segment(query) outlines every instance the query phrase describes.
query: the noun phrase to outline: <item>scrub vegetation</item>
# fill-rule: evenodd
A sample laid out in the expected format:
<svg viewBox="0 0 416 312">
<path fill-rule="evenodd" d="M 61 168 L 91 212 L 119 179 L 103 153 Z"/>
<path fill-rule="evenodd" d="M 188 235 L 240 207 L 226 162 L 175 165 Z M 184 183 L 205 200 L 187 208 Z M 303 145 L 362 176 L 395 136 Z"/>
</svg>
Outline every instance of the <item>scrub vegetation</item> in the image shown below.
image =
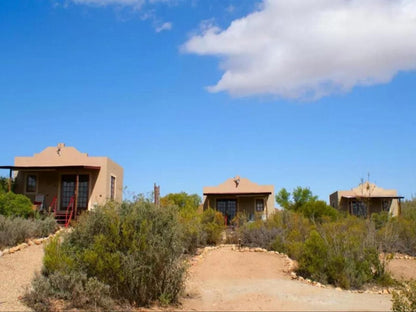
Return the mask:
<svg viewBox="0 0 416 312">
<path fill-rule="evenodd" d="M 31 238 L 35 238 L 47 236 L 56 231 L 57 225 L 53 217 L 39 215 L 32 208 L 32 204 L 29 198 L 23 195 L 7 191 L 7 179 L 3 178 L 0 178 L 0 250 L 9 247 L 22 243 Z"/>
<path fill-rule="evenodd" d="M 276 213 L 266 221 L 259 221 L 244 224 L 240 229 L 241 243 L 247 246 L 258 246 L 268 249 L 286 253 L 293 259 L 298 261 L 297 273 L 302 276 L 323 283 L 327 283 L 347 289 L 352 288 L 360 288 L 367 283 L 376 283 L 382 285 L 390 285 L 394 282 L 385 269 L 386 262 L 379 257 L 380 253 L 392 253 L 399 252 L 416 256 L 416 200 L 407 201 L 402 204 L 403 212 L 401 216 L 393 218 L 384 213 L 374 214 L 369 219 L 365 219 L 343 214 L 319 200 L 312 193 L 309 189 L 298 187 L 291 194 L 284 188 L 276 195 L 276 200 L 284 209 Z"/>
<path fill-rule="evenodd" d="M 198 213 L 199 197 L 183 193 L 169 195 L 161 199 L 161 207 L 156 207 L 146 198 L 139 196 L 136 201 L 119 203 L 110 202 L 103 206 L 81 216 L 72 231 L 48 244 L 45 251 L 42 273 L 33 280 L 32 287 L 25 295 L 25 303 L 36 311 L 50 311 L 58 301 L 64 302 L 65 309 L 75 308 L 108 310 L 113 309 L 114 305 L 147 306 L 155 302 L 163 305 L 176 303 L 179 295 L 183 289 L 186 270 L 186 254 L 192 253 L 200 246 L 217 243 L 224 228 L 222 216 L 213 210 L 207 210 L 203 214 Z"/>
<path fill-rule="evenodd" d="M 37 311 L 49 311 L 58 303 L 65 309 L 80 308 L 84 309 L 107 310 L 128 305 L 133 307 L 148 306 L 154 302 L 163 305 L 176 303 L 183 288 L 186 271 L 186 257 L 193 254 L 198 247 L 219 243 L 225 228 L 223 216 L 211 208 L 202 212 L 200 196 L 177 193 L 160 198 L 160 207 L 156 207 L 145 196 L 137 196 L 134 201 L 120 203 L 110 202 L 81 216 L 70 232 L 51 241 L 46 247 L 42 272 L 33 281 L 31 289 L 24 295 L 27 305 Z M 286 253 L 298 262 L 297 273 L 306 278 L 348 289 L 358 289 L 369 283 L 385 286 L 397 285 L 386 271 L 386 257 L 380 257 L 381 253 L 401 252 L 415 255 L 416 227 L 416 206 L 414 200 L 402 203 L 403 214 L 393 219 L 386 214 L 374 214 L 367 219 L 342 214 L 315 197 L 309 189 L 297 188 L 291 195 L 287 190 L 279 192 L 277 200 L 284 208 L 265 221 L 246 222 L 243 216 L 234 223 L 239 242 L 245 246 L 260 247 Z M 401 290 L 401 296 L 395 296 L 395 307 L 405 307 L 414 301 L 410 285 Z"/>
</svg>

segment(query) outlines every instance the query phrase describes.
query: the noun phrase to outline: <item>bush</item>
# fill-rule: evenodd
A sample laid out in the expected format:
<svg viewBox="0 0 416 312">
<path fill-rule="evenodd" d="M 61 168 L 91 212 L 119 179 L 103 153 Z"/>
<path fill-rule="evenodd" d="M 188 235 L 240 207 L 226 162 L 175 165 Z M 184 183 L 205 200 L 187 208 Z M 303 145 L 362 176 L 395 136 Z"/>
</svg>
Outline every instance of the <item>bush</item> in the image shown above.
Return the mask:
<svg viewBox="0 0 416 312">
<path fill-rule="evenodd" d="M 416 311 L 416 281 L 412 279 L 412 281 L 405 283 L 398 291 L 394 291 L 392 300 L 393 304 L 392 309 L 395 312 L 407 312 Z"/>
<path fill-rule="evenodd" d="M 251 223 L 246 223 L 239 229 L 240 233 L 241 241 L 242 245 L 246 246 L 255 247 L 259 247 L 267 249 L 272 249 L 272 243 L 278 235 L 282 233 L 282 229 L 274 227 L 266 227 L 264 221 L 259 220 Z"/>
<path fill-rule="evenodd" d="M 52 233 L 54 233 L 57 228 L 56 221 L 51 217 L 47 217 L 44 219 L 26 219 L 18 217 L 7 217 L 0 215 L 0 248 L 14 246 L 27 240 L 27 239 L 47 236 Z"/>
<path fill-rule="evenodd" d="M 206 237 L 205 236 L 206 243 L 210 245 L 214 245 L 220 242 L 222 233 L 224 231 L 225 227 L 224 219 L 223 215 L 219 212 L 211 208 L 205 210 L 202 214 L 201 219 L 202 229 Z"/>
<path fill-rule="evenodd" d="M 36 311 L 49 311 L 53 310 L 54 300 L 62 300 L 71 302 L 73 307 L 78 308 L 86 308 L 98 310 L 111 310 L 115 303 L 110 296 L 109 286 L 100 282 L 95 278 L 88 278 L 85 274 L 75 271 L 65 274 L 58 271 L 47 277 L 37 274 L 31 284 L 31 289 L 27 290 L 24 296 L 24 302 Z M 65 309 L 72 307 L 68 306 Z"/>
<path fill-rule="evenodd" d="M 125 203 L 121 204 L 111 203 L 81 216 L 74 229 L 60 240 L 53 240 L 45 249 L 44 266 L 42 270 L 42 278 L 46 280 L 52 290 L 48 294 L 49 300 L 58 299 L 64 299 L 68 301 L 68 306 L 78 307 L 79 301 L 76 297 L 63 297 L 59 294 L 73 291 L 58 283 L 53 284 L 53 277 L 58 275 L 61 280 L 71 280 L 71 276 L 75 273 L 84 288 L 95 283 L 102 288 L 108 289 L 109 296 L 114 299 L 127 301 L 140 306 L 146 305 L 154 301 L 166 303 L 176 302 L 179 293 L 183 288 L 184 276 L 186 267 L 182 255 L 185 248 L 182 225 L 179 221 L 176 208 L 157 208 L 145 201 L 137 203 Z M 28 298 L 37 297 L 38 289 L 34 286 L 32 292 L 28 293 Z M 35 308 L 34 300 L 27 302 L 31 308 Z M 88 308 L 90 303 L 86 302 L 83 308 Z"/>
<path fill-rule="evenodd" d="M 304 249 L 300 257 L 298 270 L 301 275 L 312 278 L 325 283 L 327 282 L 345 288 L 360 288 L 364 283 L 382 281 L 384 283 L 389 281 L 389 277 L 385 270 L 384 265 L 380 262 L 375 233 L 374 224 L 369 221 L 350 216 L 339 220 L 335 222 L 324 223 L 317 227 L 317 231 L 312 231 L 309 236 L 304 245 Z"/>
<path fill-rule="evenodd" d="M 16 194 L 12 192 L 5 193 L 0 193 L 0 215 L 19 217 L 26 218 L 35 214 L 32 208 L 32 204 L 29 198 L 25 196 L 20 194 Z"/>
</svg>

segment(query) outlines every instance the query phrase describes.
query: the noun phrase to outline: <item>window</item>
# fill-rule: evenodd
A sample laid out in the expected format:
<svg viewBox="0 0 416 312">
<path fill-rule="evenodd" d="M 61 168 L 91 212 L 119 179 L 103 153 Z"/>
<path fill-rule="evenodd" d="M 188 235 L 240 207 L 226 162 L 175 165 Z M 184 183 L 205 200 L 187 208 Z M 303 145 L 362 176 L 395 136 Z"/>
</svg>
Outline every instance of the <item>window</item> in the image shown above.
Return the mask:
<svg viewBox="0 0 416 312">
<path fill-rule="evenodd" d="M 26 182 L 26 193 L 34 193 L 36 192 L 37 182 L 37 176 L 35 175 L 27 175 Z"/>
<path fill-rule="evenodd" d="M 364 202 L 354 200 L 351 204 L 351 211 L 353 215 L 357 216 L 366 217 L 367 215 L 367 207 Z"/>
<path fill-rule="evenodd" d="M 115 188 L 116 178 L 113 176 L 111 176 L 110 187 L 110 199 L 113 200 L 115 199 Z"/>
<path fill-rule="evenodd" d="M 226 218 L 227 225 L 228 224 L 230 224 L 231 220 L 235 217 L 237 208 L 237 204 L 236 200 L 232 199 L 218 199 L 216 203 L 216 205 L 217 211 L 221 212 Z"/>
<path fill-rule="evenodd" d="M 259 212 L 264 211 L 264 200 L 262 199 L 256 199 L 256 211 Z"/>
</svg>

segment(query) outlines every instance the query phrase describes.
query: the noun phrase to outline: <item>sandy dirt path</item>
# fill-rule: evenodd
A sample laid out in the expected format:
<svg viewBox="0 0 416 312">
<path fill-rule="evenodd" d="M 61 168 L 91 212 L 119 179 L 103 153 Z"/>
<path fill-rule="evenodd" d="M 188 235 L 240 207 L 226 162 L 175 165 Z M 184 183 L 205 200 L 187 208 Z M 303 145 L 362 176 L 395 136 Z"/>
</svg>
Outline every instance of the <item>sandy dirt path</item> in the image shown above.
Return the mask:
<svg viewBox="0 0 416 312">
<path fill-rule="evenodd" d="M 29 285 L 34 275 L 35 271 L 40 271 L 44 252 L 43 249 L 43 245 L 33 245 L 13 254 L 8 254 L 0 257 L 0 311 L 30 311 L 30 309 L 21 303 L 18 298 L 23 295 L 25 287 Z"/>
<path fill-rule="evenodd" d="M 321 288 L 291 279 L 288 273 L 284 273 L 285 263 L 284 257 L 276 254 L 256 252 L 240 252 L 231 250 L 231 247 L 222 247 L 208 252 L 201 260 L 191 267 L 181 308 L 185 310 L 210 311 L 223 311 L 227 310 L 240 311 L 266 310 L 283 311 L 335 311 L 387 311 L 391 309 L 391 295 L 385 294 L 351 293 L 347 291 L 340 291 L 333 288 Z"/>
</svg>

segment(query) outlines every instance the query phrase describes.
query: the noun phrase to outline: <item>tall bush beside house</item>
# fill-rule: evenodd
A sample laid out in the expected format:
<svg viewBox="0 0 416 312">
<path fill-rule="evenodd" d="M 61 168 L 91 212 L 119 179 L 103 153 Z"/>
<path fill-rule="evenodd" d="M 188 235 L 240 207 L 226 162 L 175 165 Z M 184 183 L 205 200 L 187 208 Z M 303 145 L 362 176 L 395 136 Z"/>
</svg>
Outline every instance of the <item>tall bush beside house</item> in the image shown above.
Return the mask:
<svg viewBox="0 0 416 312">
<path fill-rule="evenodd" d="M 56 240 L 46 247 L 42 275 L 36 278 L 32 284 L 33 290 L 26 295 L 26 301 L 30 307 L 42 306 L 50 309 L 54 299 L 64 299 L 68 304 L 67 308 L 79 306 L 80 302 L 77 296 L 79 289 L 85 290 L 93 284 L 104 290 L 101 297 L 97 297 L 93 300 L 86 300 L 81 307 L 90 308 L 97 305 L 104 309 L 112 309 L 104 303 L 112 300 L 125 301 L 141 306 L 157 301 L 164 303 L 175 302 L 183 287 L 185 264 L 182 257 L 184 249 L 183 228 L 178 219 L 177 209 L 168 207 L 158 208 L 147 202 L 143 201 L 138 203 L 121 204 L 111 203 L 82 216 L 72 232 L 68 234 L 62 240 Z"/>
<path fill-rule="evenodd" d="M 201 219 L 202 230 L 206 236 L 206 243 L 210 245 L 214 245 L 218 243 L 221 239 L 221 235 L 225 228 L 225 223 L 223 215 L 219 212 L 211 208 L 207 208 L 202 214 Z"/>
<path fill-rule="evenodd" d="M 4 193 L 0 193 L 0 214 L 5 216 L 12 217 L 21 217 L 26 218 L 35 214 L 32 208 L 32 204 L 29 198 L 24 195 L 20 194 L 16 194 L 12 192 L 8 192 Z"/>
</svg>

